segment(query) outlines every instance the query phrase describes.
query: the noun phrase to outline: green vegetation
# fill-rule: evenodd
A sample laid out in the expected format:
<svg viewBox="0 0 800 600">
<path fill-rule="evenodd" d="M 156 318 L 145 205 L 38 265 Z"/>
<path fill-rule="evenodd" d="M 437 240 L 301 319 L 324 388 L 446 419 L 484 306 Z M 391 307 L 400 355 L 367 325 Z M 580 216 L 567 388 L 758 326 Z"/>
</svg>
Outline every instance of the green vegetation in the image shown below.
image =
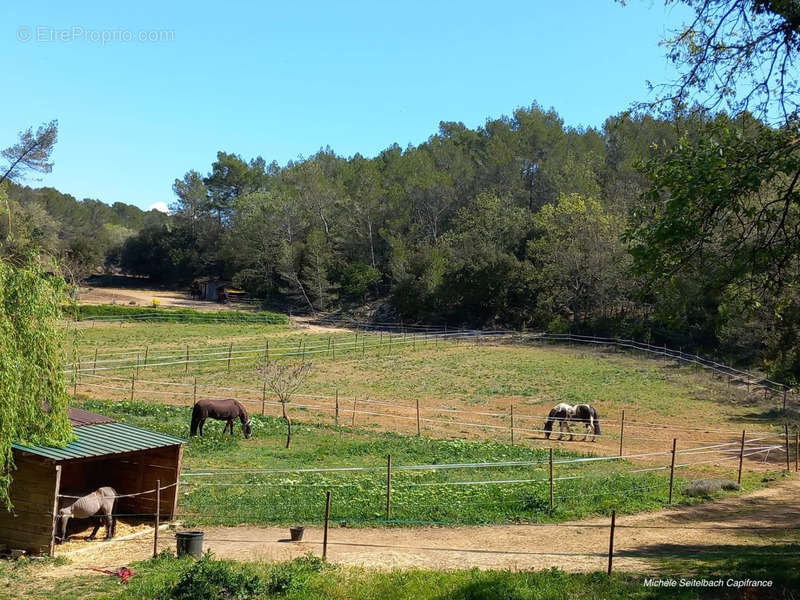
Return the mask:
<svg viewBox="0 0 800 600">
<path fill-rule="evenodd" d="M 64 445 L 72 438 L 72 429 L 67 418 L 68 395 L 66 378 L 62 370 L 64 331 L 59 325 L 62 304 L 66 299 L 64 280 L 48 273 L 40 263 L 31 260 L 24 266 L 16 266 L 0 261 L 0 395 L 2 406 L 0 413 L 0 511 L 11 507 L 7 489 L 11 485 L 13 464 L 12 443 Z M 46 407 L 42 403 L 45 398 L 50 406 Z"/>
<path fill-rule="evenodd" d="M 612 508 L 623 514 L 664 507 L 668 484 L 664 472 L 627 474 L 628 461 L 555 465 L 555 509 L 549 510 L 548 458 L 545 450 L 497 443 L 430 439 L 306 424 L 296 421 L 294 429 L 295 442 L 290 449 L 284 448 L 285 425 L 279 418 L 253 416 L 253 439 L 221 435 L 222 424 L 208 421 L 204 438 L 193 438 L 186 444 L 180 506 L 181 518 L 188 523 L 231 525 L 279 523 L 320 523 L 326 489 L 333 490 L 332 519 L 347 525 L 369 524 L 553 522 L 611 513 Z M 126 402 L 84 401 L 82 406 L 134 424 L 179 436 L 187 436 L 191 408 Z M 496 462 L 518 461 L 530 464 L 509 467 L 403 470 L 402 466 Z M 392 519 L 385 522 L 386 456 L 392 454 L 393 464 Z M 219 469 L 260 470 L 286 470 L 272 473 L 236 473 L 213 476 L 191 475 Z M 684 494 L 685 478 L 676 475 L 676 503 L 701 502 Z M 368 467 L 368 471 L 312 472 L 291 471 L 327 467 Z M 557 449 L 554 453 L 556 462 L 582 455 Z M 755 489 L 760 477 L 745 478 L 744 489 Z M 453 485 L 462 482 L 504 481 L 500 484 Z"/>
<path fill-rule="evenodd" d="M 201 311 L 185 308 L 176 308 L 132 307 L 117 305 L 79 305 L 77 315 L 78 320 L 90 318 L 114 318 L 131 319 L 140 322 L 146 322 L 215 323 L 219 322 L 242 323 L 274 324 L 288 324 L 288 317 L 282 314 L 263 311 L 234 311 L 230 310 L 208 311 Z"/>
<path fill-rule="evenodd" d="M 113 578 L 103 575 L 93 575 L 50 578 L 33 585 L 30 578 L 47 565 L 0 561 L 0 599 L 9 600 L 24 597 L 30 600 L 153 600 L 236 597 L 242 600 L 272 599 L 301 600 L 567 600 L 601 597 L 608 600 L 668 600 L 733 599 L 742 597 L 742 588 L 668 588 L 646 587 L 644 581 L 653 575 L 615 573 L 611 577 L 599 572 L 574 574 L 552 569 L 539 571 L 471 570 L 437 571 L 417 569 L 400 569 L 389 571 L 329 565 L 312 556 L 281 563 L 248 562 L 242 563 L 216 559 L 209 555 L 198 561 L 188 557 L 176 558 L 166 551 L 158 557 L 131 565 L 137 574 L 127 586 L 120 587 Z M 739 547 L 709 548 L 701 557 L 659 561 L 660 578 L 687 578 L 772 580 L 773 587 L 752 592 L 756 598 L 789 598 L 800 585 L 800 576 L 795 566 L 800 546 L 783 544 L 774 546 L 757 546 L 744 551 Z"/>
<path fill-rule="evenodd" d="M 736 414 L 755 414 L 759 407 L 755 399 L 748 404 L 732 402 L 737 391 L 692 370 L 614 350 L 590 347 L 569 348 L 550 345 L 492 345 L 470 341 L 416 341 L 394 334 L 390 347 L 388 335 L 359 335 L 357 345 L 353 334 L 302 333 L 285 327 L 238 324 L 97 324 L 77 330 L 84 368 L 93 361 L 94 347 L 98 347 L 101 361 L 106 353 L 134 351 L 127 355 L 135 366 L 137 351 L 143 362 L 145 345 L 149 347 L 150 356 L 173 356 L 159 361 L 177 363 L 139 370 L 142 381 L 162 380 L 191 384 L 196 376 L 200 394 L 224 387 L 250 388 L 251 393 L 242 392 L 235 395 L 260 400 L 261 380 L 256 370 L 268 344 L 273 358 L 287 352 L 313 361 L 314 368 L 300 393 L 333 396 L 336 389 L 342 395 L 412 404 L 415 398 L 446 406 L 489 406 L 510 399 L 524 413 L 545 413 L 553 404 L 586 402 L 599 408 L 601 415 L 617 414 L 621 408 L 634 408 L 640 420 L 652 421 L 651 416 L 680 418 L 687 409 L 703 414 L 708 423 L 719 423 Z M 130 397 L 128 392 L 83 388 L 87 393 L 121 399 Z M 165 392 L 179 388 L 142 383 L 137 389 Z M 97 371 L 101 376 L 130 378 L 129 370 Z M 180 342 L 190 345 L 190 360 L 217 359 L 183 365 L 187 347 Z M 234 359 L 228 373 L 227 362 L 228 342 L 233 344 Z M 169 399 L 168 394 L 149 395 L 143 390 L 144 398 Z M 775 405 L 771 400 L 763 402 L 765 410 Z M 336 343 L 335 359 L 329 344 Z M 185 397 L 176 396 L 173 401 L 185 401 Z M 201 357 L 201 352 L 218 354 Z"/>
</svg>

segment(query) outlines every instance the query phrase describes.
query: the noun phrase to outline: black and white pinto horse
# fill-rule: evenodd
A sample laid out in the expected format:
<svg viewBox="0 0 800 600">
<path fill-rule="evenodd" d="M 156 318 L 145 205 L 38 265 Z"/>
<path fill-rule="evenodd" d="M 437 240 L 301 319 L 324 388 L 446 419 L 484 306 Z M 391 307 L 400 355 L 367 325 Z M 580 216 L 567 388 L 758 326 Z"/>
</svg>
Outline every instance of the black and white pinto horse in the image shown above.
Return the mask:
<svg viewBox="0 0 800 600">
<path fill-rule="evenodd" d="M 549 439 L 553 428 L 554 422 L 559 422 L 560 430 L 559 440 L 563 438 L 565 427 L 569 435 L 570 442 L 573 438 L 573 433 L 570 427 L 570 422 L 579 422 L 584 424 L 584 436 L 583 441 L 586 441 L 588 435 L 591 429 L 593 434 L 592 441 L 596 441 L 596 435 L 601 435 L 599 420 L 597 411 L 591 406 L 586 404 L 579 404 L 574 406 L 564 403 L 561 403 L 552 408 L 544 426 L 545 438 Z"/>
</svg>

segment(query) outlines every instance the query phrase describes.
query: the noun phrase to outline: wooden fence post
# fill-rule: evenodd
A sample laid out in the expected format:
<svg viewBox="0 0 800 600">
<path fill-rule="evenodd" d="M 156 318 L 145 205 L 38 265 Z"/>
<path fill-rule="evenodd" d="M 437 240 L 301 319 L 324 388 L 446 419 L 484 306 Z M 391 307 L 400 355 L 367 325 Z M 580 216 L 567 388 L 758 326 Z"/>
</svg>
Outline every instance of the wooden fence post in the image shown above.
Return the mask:
<svg viewBox="0 0 800 600">
<path fill-rule="evenodd" d="M 356 415 L 357 401 L 357 397 L 354 396 L 353 403 L 353 409 L 351 423 L 351 427 L 355 426 Z"/>
<path fill-rule="evenodd" d="M 144 364 L 144 368 L 148 367 L 147 366 L 149 350 L 149 345 L 147 345 L 145 349 Z"/>
<path fill-rule="evenodd" d="M 335 391 L 335 425 L 338 426 L 339 424 L 339 400 L 338 387 Z"/>
<path fill-rule="evenodd" d="M 741 484 L 743 460 L 745 441 L 746 430 L 743 430 L 742 433 L 740 449 L 738 469 L 737 483 Z"/>
<path fill-rule="evenodd" d="M 785 415 L 786 411 L 787 389 L 786 387 L 785 387 L 784 386 L 783 395 L 783 412 Z"/>
<path fill-rule="evenodd" d="M 614 543 L 615 521 L 616 511 L 612 510 L 610 534 L 607 574 L 610 576 L 612 571 L 613 549 Z"/>
<path fill-rule="evenodd" d="M 417 437 L 421 436 L 421 430 L 420 409 L 419 400 L 417 397 L 416 402 L 416 411 L 417 433 Z"/>
<path fill-rule="evenodd" d="M 785 432 L 785 440 L 786 462 L 786 469 L 788 473 L 790 470 L 790 456 L 789 441 L 788 426 L 788 422 L 784 424 Z"/>
<path fill-rule="evenodd" d="M 187 343 L 186 347 L 186 351 L 185 368 L 185 374 L 188 373 L 189 357 L 189 346 Z"/>
<path fill-rule="evenodd" d="M 96 369 L 98 352 L 98 346 L 96 345 L 94 356 L 93 367 L 92 373 L 93 375 L 96 373 Z"/>
<path fill-rule="evenodd" d="M 140 361 L 140 356 L 138 352 L 137 355 L 137 359 L 135 372 L 137 377 L 138 377 L 139 373 Z"/>
<path fill-rule="evenodd" d="M 549 450 L 549 498 L 550 510 L 552 511 L 554 507 L 554 491 L 553 468 L 553 449 L 552 446 Z"/>
<path fill-rule="evenodd" d="M 362 335 L 362 346 L 361 351 L 362 349 L 361 355 L 362 353 L 362 360 L 365 356 L 365 343 L 366 335 Z"/>
<path fill-rule="evenodd" d="M 797 473 L 800 466 L 800 431 L 796 431 L 795 457 L 795 470 Z"/>
<path fill-rule="evenodd" d="M 669 499 L 668 503 L 671 504 L 673 499 L 673 493 L 674 471 L 676 454 L 676 450 L 677 438 L 673 438 L 673 445 L 671 455 L 670 479 L 669 482 Z"/>
<path fill-rule="evenodd" d="M 160 480 L 157 480 L 156 493 L 156 501 L 155 524 L 154 531 L 153 554 L 153 558 L 157 557 L 158 553 L 158 538 L 159 534 L 160 512 L 160 496 L 161 498 L 160 490 L 161 492 Z"/>
<path fill-rule="evenodd" d="M 387 455 L 387 472 L 386 495 L 386 518 L 388 521 L 391 517 L 391 487 L 392 479 L 391 470 L 392 464 L 391 453 Z"/>
<path fill-rule="evenodd" d="M 195 375 L 193 385 L 193 405 L 197 403 L 197 378 Z"/>
<path fill-rule="evenodd" d="M 135 386 L 135 373 L 132 372 L 131 377 L 130 401 L 133 402 L 134 398 Z"/>
<path fill-rule="evenodd" d="M 323 541 L 323 550 L 322 557 L 325 561 L 327 556 L 327 551 L 328 533 L 330 512 L 331 498 L 331 490 L 326 491 L 325 514 L 324 520 Z"/>
<path fill-rule="evenodd" d="M 332 357 L 334 361 L 336 357 L 335 350 L 335 339 L 332 339 Z"/>
<path fill-rule="evenodd" d="M 623 408 L 621 416 L 620 433 L 619 452 L 619 456 L 622 457 L 623 455 L 623 446 L 624 430 L 625 412 Z"/>
<path fill-rule="evenodd" d="M 511 445 L 513 446 L 515 441 L 514 438 L 514 408 L 513 403 L 510 407 L 510 429 Z"/>
<path fill-rule="evenodd" d="M 232 349 L 232 342 L 229 343 L 229 348 L 227 360 L 227 371 L 229 374 L 230 370 L 231 361 Z"/>
</svg>

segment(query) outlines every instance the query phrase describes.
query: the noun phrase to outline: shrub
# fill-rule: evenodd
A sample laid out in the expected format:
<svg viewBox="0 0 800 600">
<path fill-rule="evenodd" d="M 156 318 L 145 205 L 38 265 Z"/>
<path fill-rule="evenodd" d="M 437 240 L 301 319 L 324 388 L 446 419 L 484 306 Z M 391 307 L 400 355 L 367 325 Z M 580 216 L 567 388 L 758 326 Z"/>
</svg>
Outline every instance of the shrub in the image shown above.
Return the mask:
<svg viewBox="0 0 800 600">
<path fill-rule="evenodd" d="M 547 324 L 546 329 L 548 333 L 555 334 L 563 334 L 569 332 L 569 324 L 567 320 L 561 316 L 556 316 Z"/>
<path fill-rule="evenodd" d="M 264 592 L 265 587 L 263 582 L 258 575 L 248 572 L 241 568 L 235 568 L 227 562 L 214 560 L 209 551 L 182 574 L 171 593 L 170 598 L 174 600 L 225 600 L 230 598 L 245 599 L 256 597 Z"/>
<path fill-rule="evenodd" d="M 720 480 L 701 479 L 692 481 L 688 484 L 685 492 L 687 496 L 710 496 L 723 490 L 729 491 L 740 489 L 740 485 L 735 482 L 727 480 Z"/>
<path fill-rule="evenodd" d="M 325 564 L 322 559 L 310 553 L 305 556 L 287 562 L 275 564 L 270 568 L 267 585 L 267 591 L 274 595 L 284 595 L 290 592 L 296 592 L 304 590 L 312 576 L 322 570 Z"/>
</svg>

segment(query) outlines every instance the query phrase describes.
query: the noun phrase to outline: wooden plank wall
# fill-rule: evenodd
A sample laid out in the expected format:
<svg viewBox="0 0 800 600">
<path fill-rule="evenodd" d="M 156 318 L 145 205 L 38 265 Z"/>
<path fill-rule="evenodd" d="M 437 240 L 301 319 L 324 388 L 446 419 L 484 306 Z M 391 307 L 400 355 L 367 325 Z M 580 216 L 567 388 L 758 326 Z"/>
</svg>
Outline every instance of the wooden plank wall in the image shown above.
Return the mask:
<svg viewBox="0 0 800 600">
<path fill-rule="evenodd" d="M 10 488 L 10 496 L 14 509 L 9 513 L 4 507 L 0 507 L 0 543 L 10 549 L 22 549 L 35 554 L 50 553 L 53 529 L 53 509 L 56 496 L 56 466 L 55 462 L 14 451 L 15 470 Z"/>
<path fill-rule="evenodd" d="M 154 489 L 159 479 L 162 487 L 177 483 L 180 471 L 181 446 L 178 445 L 97 459 L 83 459 L 62 462 L 63 468 L 61 479 L 61 494 L 80 495 L 93 491 L 102 486 L 112 486 L 120 495 L 133 494 Z M 120 498 L 115 505 L 114 512 L 124 518 L 145 520 L 155 513 L 156 493 L 127 498 Z M 175 501 L 177 495 L 177 485 L 161 491 L 161 519 L 174 519 Z"/>
</svg>

